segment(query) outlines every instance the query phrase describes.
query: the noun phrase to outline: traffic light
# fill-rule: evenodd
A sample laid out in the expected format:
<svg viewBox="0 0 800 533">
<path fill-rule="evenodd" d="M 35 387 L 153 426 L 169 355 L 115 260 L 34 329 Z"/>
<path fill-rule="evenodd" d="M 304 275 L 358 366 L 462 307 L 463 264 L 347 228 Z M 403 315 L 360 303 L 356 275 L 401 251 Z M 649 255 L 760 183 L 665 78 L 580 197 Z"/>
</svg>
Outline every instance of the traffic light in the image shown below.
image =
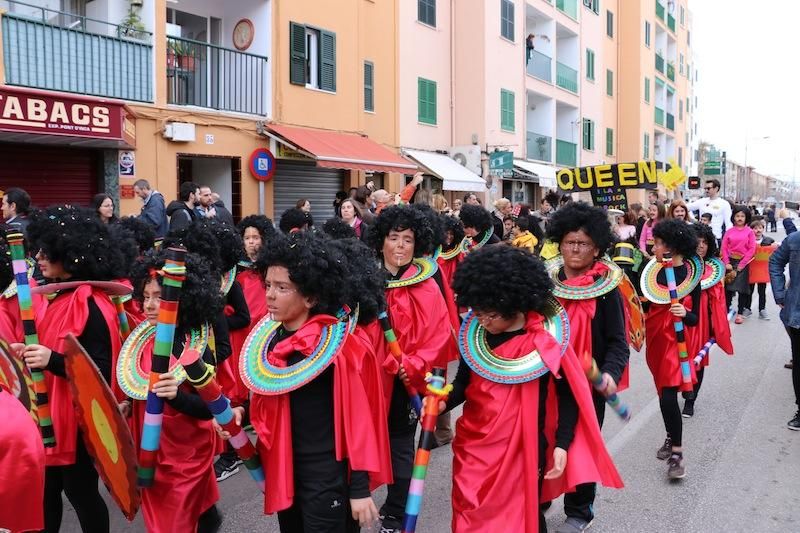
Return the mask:
<svg viewBox="0 0 800 533">
<path fill-rule="evenodd" d="M 688 177 L 688 188 L 693 190 L 700 189 L 701 187 L 700 178 L 697 176 L 692 176 Z"/>
</svg>

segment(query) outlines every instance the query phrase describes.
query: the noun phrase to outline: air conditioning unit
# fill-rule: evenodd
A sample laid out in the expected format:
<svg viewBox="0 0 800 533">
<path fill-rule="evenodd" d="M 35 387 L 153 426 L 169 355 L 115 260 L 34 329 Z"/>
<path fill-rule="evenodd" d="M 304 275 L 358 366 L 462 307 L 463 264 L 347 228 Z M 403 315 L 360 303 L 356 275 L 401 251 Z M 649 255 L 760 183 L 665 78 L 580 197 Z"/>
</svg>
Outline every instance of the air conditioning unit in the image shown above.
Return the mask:
<svg viewBox="0 0 800 533">
<path fill-rule="evenodd" d="M 163 133 L 164 138 L 177 142 L 191 142 L 196 141 L 195 124 L 191 123 L 185 123 L 173 122 L 166 124 Z"/>
<path fill-rule="evenodd" d="M 481 151 L 479 146 L 475 145 L 468 145 L 464 146 L 455 146 L 448 149 L 449 155 L 452 159 L 478 176 L 482 176 L 481 165 Z"/>
</svg>

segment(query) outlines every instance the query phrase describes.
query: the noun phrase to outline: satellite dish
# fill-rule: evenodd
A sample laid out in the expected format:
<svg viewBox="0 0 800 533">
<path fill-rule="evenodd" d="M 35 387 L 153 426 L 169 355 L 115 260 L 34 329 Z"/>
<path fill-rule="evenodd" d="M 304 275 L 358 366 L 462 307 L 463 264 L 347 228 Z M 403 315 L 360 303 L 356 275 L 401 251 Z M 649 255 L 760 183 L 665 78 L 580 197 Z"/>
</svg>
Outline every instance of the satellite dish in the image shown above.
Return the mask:
<svg viewBox="0 0 800 533">
<path fill-rule="evenodd" d="M 452 158 L 455 161 L 462 166 L 466 167 L 467 163 L 467 159 L 465 155 L 463 153 L 459 152 L 454 154 Z"/>
</svg>

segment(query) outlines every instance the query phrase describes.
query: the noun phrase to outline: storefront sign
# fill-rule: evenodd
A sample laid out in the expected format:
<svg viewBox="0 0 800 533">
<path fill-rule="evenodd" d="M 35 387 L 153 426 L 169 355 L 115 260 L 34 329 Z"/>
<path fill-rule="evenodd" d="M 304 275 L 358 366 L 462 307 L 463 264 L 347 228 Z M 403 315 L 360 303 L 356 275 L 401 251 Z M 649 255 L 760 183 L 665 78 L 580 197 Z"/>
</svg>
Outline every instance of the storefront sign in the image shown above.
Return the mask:
<svg viewBox="0 0 800 533">
<path fill-rule="evenodd" d="M 135 176 L 135 155 L 133 151 L 119 151 L 119 177 L 131 177 Z"/>
<path fill-rule="evenodd" d="M 559 171 L 556 176 L 558 187 L 565 192 L 576 192 L 618 187 L 624 189 L 629 188 L 656 189 L 662 164 L 655 161 L 639 161 L 634 163 L 607 164 L 576 168 L 566 168 Z"/>
<path fill-rule="evenodd" d="M 593 205 L 606 209 L 616 209 L 625 212 L 628 210 L 627 197 L 626 190 L 619 187 L 607 187 L 605 188 L 600 188 L 592 189 L 591 192 L 592 201 Z"/>
<path fill-rule="evenodd" d="M 273 154 L 267 149 L 261 148 L 254 150 L 250 157 L 250 171 L 253 177 L 260 181 L 269 181 L 274 176 L 276 164 Z"/>
<path fill-rule="evenodd" d="M 489 153 L 489 165 L 490 175 L 505 178 L 511 178 L 513 175 L 513 152 L 509 151 L 498 151 Z"/>
<path fill-rule="evenodd" d="M 58 135 L 116 141 L 120 144 L 133 147 L 135 143 L 134 130 L 131 114 L 122 102 L 112 102 L 80 96 L 71 96 L 28 89 L 21 89 L 4 86 L 0 88 L 0 131 L 19 132 L 40 135 Z"/>
</svg>

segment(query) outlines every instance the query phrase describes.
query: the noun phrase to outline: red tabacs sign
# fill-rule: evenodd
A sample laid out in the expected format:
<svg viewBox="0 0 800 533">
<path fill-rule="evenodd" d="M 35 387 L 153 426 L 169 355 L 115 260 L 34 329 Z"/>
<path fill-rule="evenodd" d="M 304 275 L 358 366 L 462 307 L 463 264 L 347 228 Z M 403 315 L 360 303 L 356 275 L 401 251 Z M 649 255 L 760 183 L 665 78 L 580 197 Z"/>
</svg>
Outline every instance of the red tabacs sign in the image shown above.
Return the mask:
<svg viewBox="0 0 800 533">
<path fill-rule="evenodd" d="M 0 86 L 0 131 L 21 132 L 42 135 L 58 135 L 116 141 L 132 147 L 135 145 L 135 127 L 132 115 L 122 102 L 109 101 L 85 97 Z"/>
</svg>

